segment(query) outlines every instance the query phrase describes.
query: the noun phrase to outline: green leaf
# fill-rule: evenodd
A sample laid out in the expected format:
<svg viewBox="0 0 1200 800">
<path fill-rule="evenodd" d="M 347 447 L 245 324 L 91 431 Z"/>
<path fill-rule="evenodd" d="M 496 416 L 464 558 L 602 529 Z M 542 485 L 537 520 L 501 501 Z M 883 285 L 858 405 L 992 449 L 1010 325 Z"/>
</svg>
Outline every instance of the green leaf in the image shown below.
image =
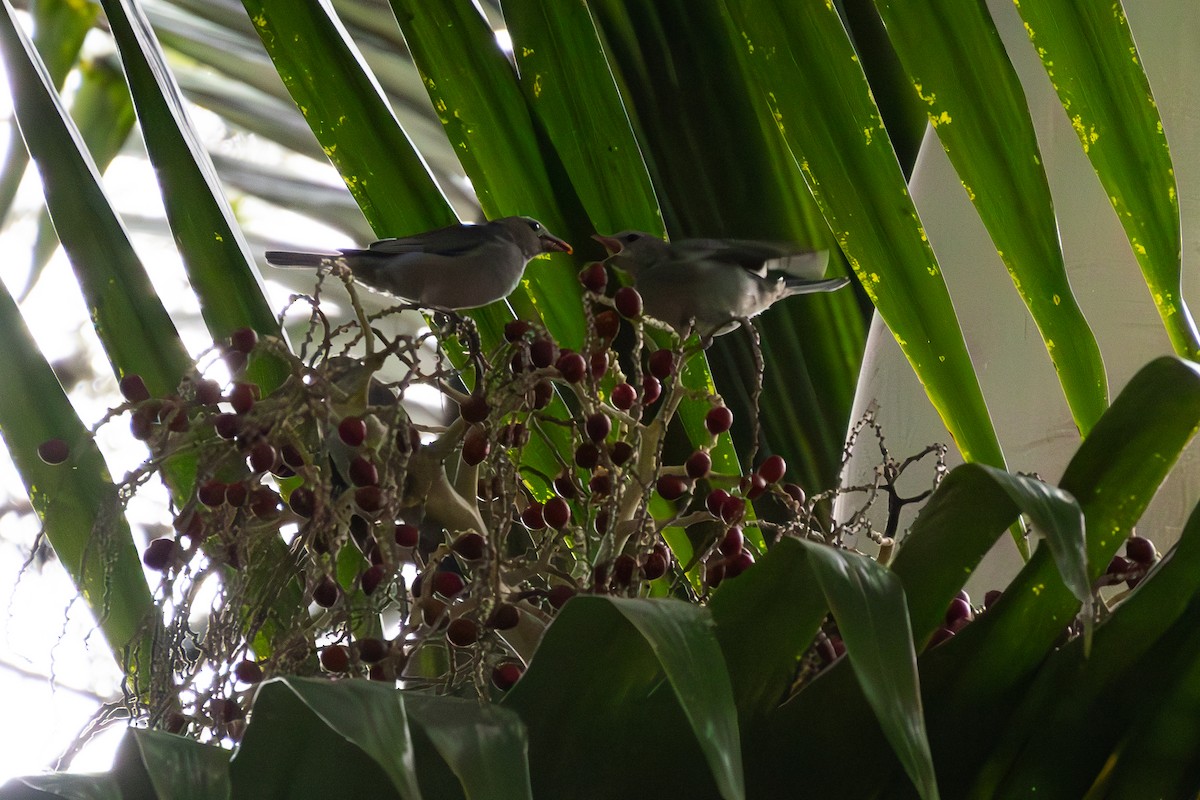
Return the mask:
<svg viewBox="0 0 1200 800">
<path fill-rule="evenodd" d="M 215 341 L 222 341 L 239 328 L 251 327 L 262 335 L 284 336 L 264 295 L 262 282 L 246 243 L 221 190 L 209 156 L 192 125 L 177 86 L 149 24 L 135 0 L 101 0 L 113 35 L 118 45 L 143 137 L 160 186 L 165 209 L 191 284 L 200 300 L 200 310 Z M 262 356 L 252 360 L 247 374 L 268 393 L 287 377 L 286 366 L 271 356 Z"/>
<path fill-rule="evenodd" d="M 722 798 L 744 797 L 737 718 L 729 678 L 706 610 L 677 601 L 578 596 L 567 603 L 548 630 L 527 672 L 502 702 L 520 714 L 529 731 L 531 768 L 535 797 L 627 797 L 630 786 L 612 780 L 613 764 L 620 764 L 624 775 L 636 776 L 639 793 L 649 797 L 664 792 L 678 796 L 713 796 L 714 787 Z"/>
<path fill-rule="evenodd" d="M 421 798 L 413 757 L 413 750 L 402 694 L 394 689 L 362 681 L 342 681 L 335 683 L 317 679 L 288 678 L 268 681 L 258 689 L 247 729 L 230 771 L 234 798 L 281 797 L 295 798 L 358 797 L 402 797 L 406 800 Z"/>
<path fill-rule="evenodd" d="M 467 798 L 532 798 L 529 775 L 527 734 L 519 718 L 513 713 L 495 705 L 449 697 L 428 696 L 409 692 L 403 696 L 410 723 L 431 740 L 438 753 L 459 780 Z"/>
<path fill-rule="evenodd" d="M 99 776 L 63 773 L 52 773 L 14 779 L 0 788 L 0 800 L 44 800 L 48 798 L 63 798 L 67 800 L 125 800 L 123 789 L 114 776 L 106 775 Z"/>
<path fill-rule="evenodd" d="M 1004 460 L 940 270 L 928 242 L 861 69 L 832 4 L 747 3 L 743 0 L 727 0 L 726 6 L 738 28 L 757 80 L 761 114 L 773 119 L 801 169 L 811 191 L 861 283 L 896 338 L 965 458 L 1003 468 Z"/>
<path fill-rule="evenodd" d="M 31 155 L 40 170 L 48 207 L 58 234 L 74 268 L 99 337 L 117 374 L 140 373 L 152 394 L 159 396 L 175 390 L 192 364 L 167 313 L 159 301 L 121 223 L 109 203 L 78 132 L 67 115 L 28 39 L 14 18 L 11 6 L 5 3 L 5 13 L 0 15 L 0 45 L 3 49 L 17 115 Z"/>
<path fill-rule="evenodd" d="M 387 105 L 358 51 L 327 4 L 296 4 L 287 0 L 244 0 L 243 4 L 279 74 L 330 161 L 337 168 L 376 234 L 381 237 L 407 235 L 458 222 L 456 216 Z"/>
<path fill-rule="evenodd" d="M 188 738 L 157 731 L 131 728 L 127 731 L 118 751 L 114 771 L 123 774 L 123 784 L 132 777 L 131 773 L 148 779 L 158 797 L 176 800 L 221 800 L 230 796 L 229 770 L 230 752 L 215 746 L 203 744 Z"/>
<path fill-rule="evenodd" d="M 1194 359 L 1200 356 L 1200 335 L 1182 294 L 1181 227 L 1174 169 L 1158 109 L 1119 0 L 1108 3 L 1078 3 L 1067 0 L 1021 0 L 1016 4 L 1031 40 L 1126 233 L 1176 353 Z"/>
<path fill-rule="evenodd" d="M 1032 786 L 1051 796 L 1083 796 L 1152 692 L 1163 690 L 1147 674 L 1162 662 L 1159 643 L 1177 623 L 1189 625 L 1188 607 L 1200 588 L 1200 505 L 1188 519 L 1176 548 L 1114 613 L 1097 627 L 1091 654 L 1085 656 L 1080 639 L 1053 653 L 1029 688 L 971 790 L 974 797 L 1027 794 Z"/>
<path fill-rule="evenodd" d="M 798 540 L 804 547 L 812 569 L 829 605 L 845 644 L 849 662 L 889 741 L 922 798 L 937 798 L 939 794 L 924 721 L 915 653 L 902 584 L 897 576 L 870 558 L 844 549 Z"/>
<path fill-rule="evenodd" d="M 666 232 L 652 184 L 586 3 L 545 4 L 522 0 L 506 0 L 503 14 L 511 37 L 521 88 L 531 111 L 544 128 L 592 224 L 603 233 L 629 229 L 642 230 L 661 236 Z"/>
<path fill-rule="evenodd" d="M 899 4 L 876 0 L 876 5 L 915 89 L 925 104 L 931 122 L 1042 335 L 1079 431 L 1085 436 L 1107 406 L 1107 380 L 1098 344 L 1082 313 L 1068 281 L 1053 204 L 1025 95 L 985 4 L 932 0 Z"/>
<path fill-rule="evenodd" d="M 80 66 L 81 83 L 73 95 L 70 113 L 98 170 L 103 173 L 128 139 L 136 118 L 131 99 L 118 66 L 107 60 L 83 62 Z M 60 243 L 47 212 L 39 216 L 37 237 L 26 292 L 33 286 Z"/>
<path fill-rule="evenodd" d="M 828 611 L 828 605 L 809 564 L 805 549 L 795 540 L 787 538 L 775 544 L 755 565 L 751 578 L 726 579 L 714 594 L 709 607 L 716 625 L 715 632 L 728 669 L 742 722 L 760 716 L 776 705 L 785 694 L 796 671 L 798 660 L 810 645 Z"/>
</svg>

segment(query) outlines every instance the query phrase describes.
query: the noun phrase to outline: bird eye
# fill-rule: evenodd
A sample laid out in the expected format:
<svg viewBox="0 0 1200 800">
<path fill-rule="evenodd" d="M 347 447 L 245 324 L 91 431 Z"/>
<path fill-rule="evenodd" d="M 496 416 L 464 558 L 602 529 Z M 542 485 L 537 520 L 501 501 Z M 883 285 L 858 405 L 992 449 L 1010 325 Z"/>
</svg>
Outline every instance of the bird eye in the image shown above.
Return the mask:
<svg viewBox="0 0 1200 800">
<path fill-rule="evenodd" d="M 635 233 L 631 233 L 622 238 L 627 243 L 632 243 L 638 240 L 639 236 Z"/>
<path fill-rule="evenodd" d="M 532 231 L 540 231 L 542 228 L 541 224 L 535 220 L 529 220 L 528 223 Z"/>
</svg>

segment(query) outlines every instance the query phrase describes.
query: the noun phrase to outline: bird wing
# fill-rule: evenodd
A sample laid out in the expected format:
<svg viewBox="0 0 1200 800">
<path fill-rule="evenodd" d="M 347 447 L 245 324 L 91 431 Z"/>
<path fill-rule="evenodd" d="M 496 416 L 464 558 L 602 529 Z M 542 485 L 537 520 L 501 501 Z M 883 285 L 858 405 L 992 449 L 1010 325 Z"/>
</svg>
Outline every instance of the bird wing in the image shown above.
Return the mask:
<svg viewBox="0 0 1200 800">
<path fill-rule="evenodd" d="M 454 256 L 461 255 L 479 246 L 486 238 L 486 225 L 451 225 L 442 228 L 407 237 L 386 238 L 372 243 L 367 250 L 352 251 L 358 253 L 376 255 L 394 255 L 418 252 Z"/>
</svg>

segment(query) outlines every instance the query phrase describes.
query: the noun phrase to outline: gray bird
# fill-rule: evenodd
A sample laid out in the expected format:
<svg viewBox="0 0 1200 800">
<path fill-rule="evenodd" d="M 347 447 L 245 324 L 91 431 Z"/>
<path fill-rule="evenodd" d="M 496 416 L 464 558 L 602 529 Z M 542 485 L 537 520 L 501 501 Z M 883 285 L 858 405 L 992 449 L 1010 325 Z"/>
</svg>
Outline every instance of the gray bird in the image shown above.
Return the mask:
<svg viewBox="0 0 1200 800">
<path fill-rule="evenodd" d="M 834 291 L 848 285 L 848 278 L 821 279 L 828 264 L 828 251 L 800 251 L 793 245 L 760 241 L 728 239 L 687 239 L 668 243 L 650 233 L 635 231 L 624 231 L 610 236 L 594 235 L 610 254 L 609 263 L 631 274 L 642 297 L 644 312 L 684 334 L 694 322 L 694 331 L 706 337 L 721 335 L 738 327 L 738 319 L 754 317 L 782 299 L 799 294 Z"/>
<path fill-rule="evenodd" d="M 511 216 L 476 225 L 453 225 L 408 237 L 384 239 L 373 243 L 366 249 L 343 249 L 336 253 L 269 251 L 264 254 L 267 262 L 277 267 L 318 268 L 343 263 L 359 282 L 373 289 L 426 306 L 456 310 L 480 307 L 506 297 L 516 288 L 529 261 L 539 255 L 552 252 L 573 252 L 569 244 L 551 234 L 537 221 L 528 217 Z"/>
</svg>

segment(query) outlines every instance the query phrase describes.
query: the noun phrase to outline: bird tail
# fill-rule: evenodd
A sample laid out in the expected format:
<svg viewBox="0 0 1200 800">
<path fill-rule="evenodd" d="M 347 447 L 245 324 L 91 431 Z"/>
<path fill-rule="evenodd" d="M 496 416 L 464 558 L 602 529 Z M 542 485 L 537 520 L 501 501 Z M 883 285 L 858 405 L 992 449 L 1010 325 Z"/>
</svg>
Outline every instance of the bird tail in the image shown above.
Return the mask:
<svg viewBox="0 0 1200 800">
<path fill-rule="evenodd" d="M 829 254 L 828 250 L 815 251 L 794 253 L 771 259 L 765 262 L 764 266 L 767 272 L 781 272 L 793 278 L 812 280 L 818 279 L 823 277 L 828 266 Z"/>
<path fill-rule="evenodd" d="M 318 268 L 341 256 L 335 253 L 319 253 L 284 251 L 265 251 L 264 256 L 267 263 L 275 267 L 290 268 Z"/>
<path fill-rule="evenodd" d="M 822 292 L 831 292 L 842 288 L 850 283 L 849 279 L 844 277 L 816 280 L 804 280 L 796 278 L 785 278 L 784 282 L 788 295 L 804 294 Z"/>
</svg>

